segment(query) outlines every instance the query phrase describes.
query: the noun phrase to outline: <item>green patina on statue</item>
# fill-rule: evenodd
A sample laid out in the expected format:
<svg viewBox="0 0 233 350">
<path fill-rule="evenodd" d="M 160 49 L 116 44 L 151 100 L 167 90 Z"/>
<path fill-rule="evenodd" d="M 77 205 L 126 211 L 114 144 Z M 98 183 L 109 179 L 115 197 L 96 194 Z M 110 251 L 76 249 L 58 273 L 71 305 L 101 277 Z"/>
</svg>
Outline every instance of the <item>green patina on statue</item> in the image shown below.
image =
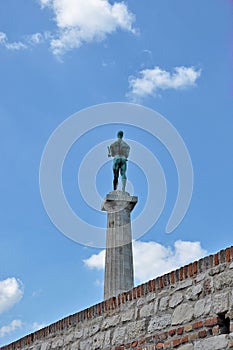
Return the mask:
<svg viewBox="0 0 233 350">
<path fill-rule="evenodd" d="M 126 182 L 127 180 L 126 175 L 127 163 L 127 159 L 129 155 L 130 147 L 127 143 L 122 140 L 123 136 L 123 131 L 119 131 L 117 134 L 117 141 L 116 141 L 108 147 L 108 156 L 110 157 L 114 157 L 113 164 L 113 175 L 114 173 L 113 188 L 115 190 L 117 190 L 119 173 L 120 171 L 122 182 L 122 191 L 125 192 Z"/>
</svg>

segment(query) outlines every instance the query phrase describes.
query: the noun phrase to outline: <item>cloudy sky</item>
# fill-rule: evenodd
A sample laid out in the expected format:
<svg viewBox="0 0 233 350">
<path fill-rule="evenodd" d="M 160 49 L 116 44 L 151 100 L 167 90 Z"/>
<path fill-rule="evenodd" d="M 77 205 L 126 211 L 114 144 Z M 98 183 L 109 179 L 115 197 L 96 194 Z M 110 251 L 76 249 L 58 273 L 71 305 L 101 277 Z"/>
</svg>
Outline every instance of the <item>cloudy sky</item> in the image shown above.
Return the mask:
<svg viewBox="0 0 233 350">
<path fill-rule="evenodd" d="M 139 104 L 158 112 L 163 118 L 163 132 L 171 146 L 165 147 L 161 134 L 154 135 L 151 127 L 157 127 L 156 117 L 147 128 L 147 116 L 141 112 L 138 120 L 127 122 L 130 114 L 117 117 L 113 114 L 114 107 L 110 107 L 107 122 L 102 122 L 101 107 L 98 114 L 77 114 L 73 126 L 74 141 L 66 155 L 62 170 L 62 184 L 66 199 L 76 216 L 93 228 L 96 235 L 99 227 L 104 230 L 106 223 L 106 214 L 100 211 L 101 201 L 112 188 L 111 162 L 107 157 L 106 140 L 113 140 L 119 128 L 124 130 L 126 140 L 131 146 L 131 159 L 128 163 L 128 191 L 140 198 L 132 216 L 133 221 L 139 217 L 146 221 L 156 210 L 159 215 L 148 229 L 143 229 L 133 242 L 134 250 L 135 284 L 141 283 L 201 257 L 232 245 L 233 174 L 232 69 L 232 2 L 228 0 L 130 0 L 126 1 L 102 0 L 9 0 L 0 2 L 0 76 L 1 170 L 0 299 L 0 346 L 75 312 L 101 301 L 103 297 L 103 271 L 105 251 L 93 239 L 84 244 L 86 231 L 81 224 L 77 227 L 77 236 L 72 241 L 65 232 L 60 232 L 44 206 L 40 193 L 39 174 L 43 151 L 54 130 L 72 115 L 92 106 L 114 102 Z M 188 174 L 184 157 L 178 165 L 173 155 L 177 148 L 177 140 L 165 133 L 169 124 L 183 140 L 192 163 L 194 181 L 191 202 L 179 225 L 170 234 L 166 233 L 166 227 L 183 184 L 179 174 Z M 47 166 L 44 178 L 52 179 L 50 185 L 46 184 L 49 192 L 53 181 L 53 169 Z M 54 164 L 59 157 L 60 145 L 64 140 L 61 136 L 53 154 Z M 61 210 L 61 220 L 65 222 L 65 216 Z M 150 205 L 146 210 L 147 197 Z M 54 207 L 59 205 L 54 198 Z M 89 204 L 93 197 L 94 205 Z"/>
</svg>

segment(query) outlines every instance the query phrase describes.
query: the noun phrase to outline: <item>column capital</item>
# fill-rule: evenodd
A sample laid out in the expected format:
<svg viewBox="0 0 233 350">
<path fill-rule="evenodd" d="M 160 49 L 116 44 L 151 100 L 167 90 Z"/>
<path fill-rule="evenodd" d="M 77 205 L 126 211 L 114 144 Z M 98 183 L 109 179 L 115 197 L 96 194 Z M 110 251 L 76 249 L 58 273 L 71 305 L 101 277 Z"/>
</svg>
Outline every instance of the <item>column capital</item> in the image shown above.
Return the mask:
<svg viewBox="0 0 233 350">
<path fill-rule="evenodd" d="M 111 212 L 115 212 L 120 211 L 124 209 L 128 210 L 131 212 L 136 204 L 138 200 L 138 196 L 132 196 L 127 192 L 117 190 L 111 192 L 107 194 L 102 204 L 101 209 L 103 211 Z"/>
</svg>

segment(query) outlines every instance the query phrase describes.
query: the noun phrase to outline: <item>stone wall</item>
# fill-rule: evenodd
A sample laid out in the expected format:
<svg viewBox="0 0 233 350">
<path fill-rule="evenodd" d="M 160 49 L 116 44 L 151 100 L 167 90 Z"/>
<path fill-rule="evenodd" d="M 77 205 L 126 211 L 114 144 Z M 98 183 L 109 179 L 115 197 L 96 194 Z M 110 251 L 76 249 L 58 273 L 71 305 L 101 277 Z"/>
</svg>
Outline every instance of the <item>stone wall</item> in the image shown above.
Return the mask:
<svg viewBox="0 0 233 350">
<path fill-rule="evenodd" d="M 56 349 L 75 350 L 95 350 L 99 349 L 108 350 L 145 350 L 168 349 L 189 350 L 208 350 L 233 349 L 233 247 L 231 247 L 174 271 L 150 281 L 122 294 L 63 319 L 0 349 L 3 350 L 13 350 L 17 349 L 44 350 Z"/>
</svg>

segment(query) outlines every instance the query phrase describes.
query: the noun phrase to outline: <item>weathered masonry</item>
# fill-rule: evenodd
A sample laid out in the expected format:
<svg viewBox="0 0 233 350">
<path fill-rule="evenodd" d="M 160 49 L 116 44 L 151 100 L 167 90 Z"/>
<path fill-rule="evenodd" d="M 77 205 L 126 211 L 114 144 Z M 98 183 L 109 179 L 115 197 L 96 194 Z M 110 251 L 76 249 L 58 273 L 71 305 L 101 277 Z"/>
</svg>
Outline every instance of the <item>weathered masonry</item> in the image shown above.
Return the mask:
<svg viewBox="0 0 233 350">
<path fill-rule="evenodd" d="M 233 349 L 233 247 L 231 247 L 157 278 L 101 303 L 63 319 L 0 349 L 3 350 L 13 350 L 17 349 L 44 350 L 56 349 L 75 350 L 95 350 L 99 349 L 108 350 L 146 350 L 167 349 L 190 350 L 210 350 Z"/>
</svg>

